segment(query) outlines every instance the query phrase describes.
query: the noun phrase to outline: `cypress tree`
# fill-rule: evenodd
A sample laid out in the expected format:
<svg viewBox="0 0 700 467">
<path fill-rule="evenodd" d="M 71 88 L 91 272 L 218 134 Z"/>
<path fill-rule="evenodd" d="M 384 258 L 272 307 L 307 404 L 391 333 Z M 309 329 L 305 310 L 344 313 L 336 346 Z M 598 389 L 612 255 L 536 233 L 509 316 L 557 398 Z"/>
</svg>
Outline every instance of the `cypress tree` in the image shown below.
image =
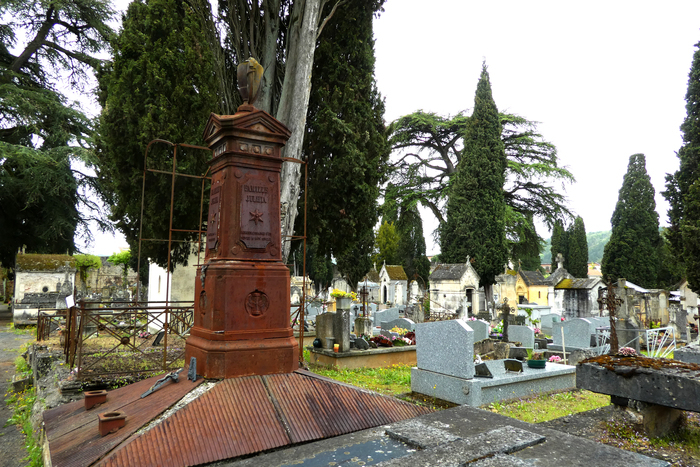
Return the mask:
<svg viewBox="0 0 700 467">
<path fill-rule="evenodd" d="M 588 274 L 588 249 L 585 226 L 582 218 L 577 216 L 568 233 L 568 250 L 567 269 L 569 273 L 578 278 L 587 278 Z"/>
<path fill-rule="evenodd" d="M 503 190 L 505 179 L 506 158 L 501 137 L 501 125 L 497 108 L 493 99 L 488 71 L 484 63 L 476 91 L 474 110 L 466 129 L 462 159 L 455 174 L 450 180 L 445 222 L 440 227 L 441 261 L 448 263 L 464 263 L 468 256 L 474 259 L 473 265 L 481 279 L 481 284 L 485 289 L 487 301 L 492 302 L 492 286 L 495 282 L 495 276 L 502 272 L 508 258 L 508 251 L 505 235 L 505 225 L 506 207 Z"/>
<path fill-rule="evenodd" d="M 552 271 L 556 270 L 557 266 L 556 261 L 557 256 L 560 252 L 566 261 L 567 254 L 566 247 L 566 238 L 567 234 L 562 222 L 557 220 L 553 227 L 551 241 L 551 250 L 550 248 L 551 255 Z"/>
<path fill-rule="evenodd" d="M 664 195 L 670 203 L 669 217 L 670 225 L 668 236 L 672 250 L 678 260 L 684 263 L 686 276 L 691 288 L 696 291 L 700 290 L 700 117 L 700 43 L 697 42 L 690 71 L 686 96 L 686 107 L 687 115 L 680 128 L 683 134 L 683 144 L 678 153 L 680 167 L 678 171 L 666 177 L 667 183 Z"/>
<path fill-rule="evenodd" d="M 100 162 L 100 176 L 105 186 L 105 195 L 111 207 L 111 218 L 125 235 L 135 258 L 138 251 L 142 180 L 146 147 L 151 140 L 158 138 L 176 143 L 203 144 L 202 132 L 211 112 L 219 111 L 212 57 L 192 7 L 184 0 L 136 0 L 129 5 L 120 34 L 113 42 L 114 58 L 111 68 L 103 70 L 99 77 L 99 100 L 103 110 L 100 116 L 98 142 Z M 168 239 L 169 228 L 171 176 L 147 173 L 142 237 L 154 239 Z M 195 229 L 199 226 L 201 181 L 178 176 L 176 180 L 173 229 Z M 179 173 L 202 175 L 206 172 L 211 155 L 208 151 L 182 150 L 177 154 Z M 172 167 L 173 148 L 161 144 L 153 146 L 149 154 L 149 167 L 169 171 Z M 167 242 L 142 242 L 141 257 L 147 257 L 164 267 L 167 263 Z M 189 243 L 176 242 L 173 246 L 174 263 L 185 263 L 190 252 Z M 196 240 L 196 234 L 174 236 L 178 240 Z"/>
<path fill-rule="evenodd" d="M 423 233 L 422 219 L 417 206 L 403 206 L 396 224 L 396 229 L 399 239 L 399 243 L 397 255 L 400 264 L 403 266 L 409 280 L 417 280 L 422 287 L 426 287 L 430 271 L 430 263 L 426 255 L 426 245 Z"/>
<path fill-rule="evenodd" d="M 624 177 L 617 204 L 611 220 L 612 228 L 611 238 L 605 248 L 602 264 L 603 275 L 614 279 L 623 278 L 643 287 L 653 287 L 657 286 L 658 250 L 660 241 L 658 215 L 655 210 L 654 189 L 645 168 L 645 157 L 642 153 L 630 156 L 628 170 Z"/>
<path fill-rule="evenodd" d="M 384 0 L 363 1 L 352 0 L 342 4 L 343 15 L 334 14 L 325 26 L 317 44 L 312 75 L 312 92 L 310 98 L 303 152 L 308 155 L 308 235 L 318 238 L 318 254 L 336 258 L 340 273 L 348 278 L 352 288 L 371 268 L 371 253 L 374 246 L 374 227 L 378 220 L 379 185 L 384 180 L 383 167 L 390 153 L 383 120 L 384 104 L 374 81 L 374 45 L 372 23 L 374 14 L 380 10 Z M 323 13 L 327 15 L 334 6 L 329 3 Z"/>
</svg>

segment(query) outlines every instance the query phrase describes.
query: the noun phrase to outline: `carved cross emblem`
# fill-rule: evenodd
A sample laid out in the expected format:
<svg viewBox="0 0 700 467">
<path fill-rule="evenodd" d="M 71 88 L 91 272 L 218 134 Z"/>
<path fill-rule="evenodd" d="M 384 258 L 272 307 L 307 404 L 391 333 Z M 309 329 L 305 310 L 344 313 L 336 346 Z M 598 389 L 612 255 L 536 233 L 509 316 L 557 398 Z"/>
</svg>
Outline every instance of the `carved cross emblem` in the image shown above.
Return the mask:
<svg viewBox="0 0 700 467">
<path fill-rule="evenodd" d="M 254 222 L 257 227 L 258 222 L 263 223 L 263 221 L 262 217 L 263 213 L 258 211 L 257 208 L 254 212 L 250 212 L 251 218 L 250 220 Z"/>
</svg>

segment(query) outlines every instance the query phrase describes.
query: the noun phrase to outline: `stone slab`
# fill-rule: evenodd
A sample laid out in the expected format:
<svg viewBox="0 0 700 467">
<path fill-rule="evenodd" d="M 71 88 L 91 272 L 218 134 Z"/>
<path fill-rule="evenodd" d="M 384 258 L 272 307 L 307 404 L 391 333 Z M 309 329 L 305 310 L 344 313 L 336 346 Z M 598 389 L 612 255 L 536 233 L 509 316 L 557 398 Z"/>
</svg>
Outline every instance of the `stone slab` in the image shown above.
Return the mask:
<svg viewBox="0 0 700 467">
<path fill-rule="evenodd" d="M 520 342 L 524 348 L 534 349 L 535 338 L 534 335 L 534 327 L 517 325 L 508 325 L 508 338 L 510 342 Z"/>
<path fill-rule="evenodd" d="M 576 372 L 576 386 L 591 391 L 688 411 L 700 412 L 700 365 L 669 360 L 638 357 L 614 357 L 605 355 L 597 358 L 597 363 L 590 362 L 578 364 Z"/>
<path fill-rule="evenodd" d="M 492 360 L 485 362 L 493 375 L 493 379 L 482 378 L 464 379 L 414 368 L 411 371 L 411 391 L 459 404 L 478 407 L 495 402 L 536 395 L 542 393 L 572 389 L 576 387 L 576 367 L 552 363 L 547 363 L 544 369 L 533 369 L 523 365 L 523 373 L 506 372 L 504 367 L 503 360 Z"/>
<path fill-rule="evenodd" d="M 700 364 L 700 345 L 696 344 L 693 344 L 683 347 L 676 348 L 674 352 L 674 359 L 680 361 L 688 363 Z"/>
<path fill-rule="evenodd" d="M 422 450 L 410 455 L 410 465 L 461 466 L 497 454 L 507 454 L 519 451 L 528 447 L 544 442 L 546 438 L 542 435 L 511 426 L 505 426 L 482 433 L 466 439 L 461 439 Z M 403 467 L 408 465 L 406 458 L 397 458 L 379 463 L 376 467 Z"/>
<path fill-rule="evenodd" d="M 461 439 L 460 437 L 452 434 L 444 429 L 424 423 L 418 419 L 412 419 L 405 421 L 396 423 L 386 430 L 386 434 L 390 437 L 421 449 L 425 449 Z"/>
<path fill-rule="evenodd" d="M 531 467 L 537 465 L 535 461 L 533 460 L 522 459 L 511 455 L 497 454 L 495 455 L 469 464 L 469 467 Z"/>
<path fill-rule="evenodd" d="M 490 458 L 479 460 L 467 466 L 494 467 L 532 465 L 539 467 L 593 467 L 597 466 L 622 467 L 670 467 L 668 462 L 599 443 L 543 427 L 539 424 L 530 424 L 481 409 L 463 405 L 454 408 L 435 412 L 416 418 L 423 423 L 448 432 L 452 435 L 465 439 L 505 426 L 511 426 L 545 436 L 546 441 L 508 455 L 497 454 Z M 268 451 L 253 457 L 222 463 L 222 467 L 283 467 L 293 465 L 300 467 L 326 467 L 332 463 L 337 466 L 371 465 L 393 458 L 402 458 L 401 467 L 425 466 L 424 463 L 413 462 L 413 457 L 418 451 L 402 442 L 394 440 L 386 435 L 385 431 L 394 425 L 388 425 L 308 443 L 297 444 L 286 449 Z M 501 459 L 514 463 L 483 464 L 483 462 Z M 431 465 L 444 467 L 448 463 Z M 440 450 L 440 444 L 432 449 Z"/>
<path fill-rule="evenodd" d="M 453 320 L 423 323 L 418 323 L 416 327 L 417 367 L 421 369 L 436 373 L 462 378 L 469 379 L 474 377 L 474 350 L 473 331 L 464 320 Z"/>
</svg>

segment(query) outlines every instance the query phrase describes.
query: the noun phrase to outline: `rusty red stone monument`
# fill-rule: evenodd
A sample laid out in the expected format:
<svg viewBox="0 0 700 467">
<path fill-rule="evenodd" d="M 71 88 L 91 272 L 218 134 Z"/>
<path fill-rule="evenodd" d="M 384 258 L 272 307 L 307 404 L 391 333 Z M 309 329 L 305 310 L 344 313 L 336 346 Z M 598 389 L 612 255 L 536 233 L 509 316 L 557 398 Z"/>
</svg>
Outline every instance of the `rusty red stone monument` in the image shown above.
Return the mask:
<svg viewBox="0 0 700 467">
<path fill-rule="evenodd" d="M 194 324 L 187 339 L 185 361 L 196 358 L 197 373 L 207 378 L 229 378 L 238 376 L 289 373 L 298 368 L 298 348 L 290 322 L 290 272 L 281 259 L 280 194 L 281 151 L 291 133 L 283 124 L 267 113 L 252 106 L 263 69 L 252 60 L 239 66 L 239 89 L 245 101 L 234 115 L 211 115 L 205 129 L 204 138 L 214 154 L 211 164 L 211 182 L 205 260 L 198 270 L 195 288 Z"/>
</svg>

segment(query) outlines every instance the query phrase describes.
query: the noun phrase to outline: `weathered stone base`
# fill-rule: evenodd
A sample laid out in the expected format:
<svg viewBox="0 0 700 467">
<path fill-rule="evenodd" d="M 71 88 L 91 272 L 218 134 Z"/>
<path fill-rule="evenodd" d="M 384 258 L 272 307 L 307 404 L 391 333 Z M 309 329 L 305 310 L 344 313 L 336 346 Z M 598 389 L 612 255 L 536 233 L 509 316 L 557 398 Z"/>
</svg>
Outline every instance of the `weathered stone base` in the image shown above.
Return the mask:
<svg viewBox="0 0 700 467">
<path fill-rule="evenodd" d="M 492 403 L 511 399 L 531 396 L 542 393 L 571 389 L 575 387 L 575 377 L 576 367 L 552 363 L 547 363 L 545 369 L 532 369 L 524 366 L 522 373 L 506 373 L 502 359 L 485 362 L 495 378 L 482 378 L 464 379 L 419 369 L 413 367 L 411 375 L 411 385 L 412 391 L 456 403 L 477 407 Z"/>
<path fill-rule="evenodd" d="M 281 338 L 241 340 L 233 341 L 212 341 L 191 335 L 187 340 L 185 361 L 189 362 L 191 357 L 196 357 L 198 373 L 205 378 L 216 379 L 230 378 L 239 376 L 290 373 L 298 368 L 298 343 L 293 337 Z"/>
<path fill-rule="evenodd" d="M 376 368 L 388 367 L 396 364 L 416 366 L 416 346 L 408 346 L 406 347 L 383 348 L 364 350 L 352 350 L 348 352 L 343 352 L 335 353 L 331 350 L 319 349 L 311 347 L 306 347 L 310 352 L 310 363 L 330 367 L 341 369 Z"/>
</svg>

